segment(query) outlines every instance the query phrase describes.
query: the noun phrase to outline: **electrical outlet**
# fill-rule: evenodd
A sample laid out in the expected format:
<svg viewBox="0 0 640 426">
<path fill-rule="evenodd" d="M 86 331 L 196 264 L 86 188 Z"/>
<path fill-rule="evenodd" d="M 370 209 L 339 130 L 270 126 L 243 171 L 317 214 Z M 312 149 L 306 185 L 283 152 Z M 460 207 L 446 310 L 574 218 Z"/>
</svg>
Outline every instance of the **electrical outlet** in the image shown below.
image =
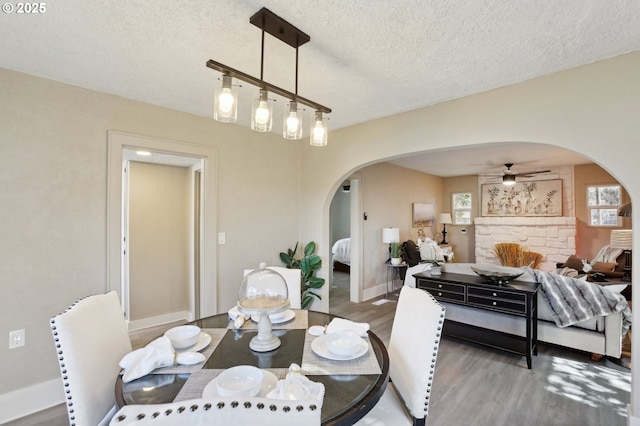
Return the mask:
<svg viewBox="0 0 640 426">
<path fill-rule="evenodd" d="M 20 347 L 25 346 L 25 329 L 22 329 L 18 330 L 14 330 L 9 332 L 9 349 L 12 349 Z"/>
<path fill-rule="evenodd" d="M 226 236 L 225 232 L 219 232 L 218 235 L 218 244 L 225 244 L 226 242 Z"/>
</svg>

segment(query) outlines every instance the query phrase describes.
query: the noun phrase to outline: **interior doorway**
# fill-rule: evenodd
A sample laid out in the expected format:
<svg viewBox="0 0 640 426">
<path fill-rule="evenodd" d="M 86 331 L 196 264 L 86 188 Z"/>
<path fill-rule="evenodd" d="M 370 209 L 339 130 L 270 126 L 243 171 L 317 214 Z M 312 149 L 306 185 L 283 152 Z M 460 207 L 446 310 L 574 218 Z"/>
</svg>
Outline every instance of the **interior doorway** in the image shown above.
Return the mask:
<svg viewBox="0 0 640 426">
<path fill-rule="evenodd" d="M 343 298 L 358 304 L 362 298 L 362 252 L 361 247 L 362 241 L 362 223 L 360 219 L 361 211 L 360 179 L 359 175 L 353 175 L 337 189 L 331 204 L 330 223 L 331 263 L 330 279 L 331 283 L 330 294 L 332 300 Z"/>
<path fill-rule="evenodd" d="M 129 322 L 129 330 L 136 330 L 182 320 L 193 321 L 199 314 L 199 301 L 197 284 L 200 276 L 199 260 L 200 201 L 201 197 L 199 179 L 202 166 L 202 158 L 153 153 L 125 148 L 123 164 L 123 248 L 122 292 L 126 318 Z"/>
<path fill-rule="evenodd" d="M 216 251 L 215 164 L 216 151 L 212 148 L 109 131 L 108 204 L 107 290 L 118 291 L 130 329 L 140 329 L 181 319 L 191 320 L 217 313 Z M 180 208 L 184 210 L 184 221 L 186 230 L 183 237 L 177 237 L 184 243 L 183 260 L 185 266 L 183 277 L 165 287 L 164 292 L 174 291 L 175 282 L 186 282 L 186 302 L 183 309 L 167 308 L 163 311 L 146 312 L 141 319 L 133 312 L 136 308 L 132 303 L 132 272 L 138 267 L 131 263 L 137 260 L 130 256 L 129 244 L 131 240 L 130 192 L 131 186 L 129 168 L 134 164 L 162 165 L 177 170 L 185 176 L 182 191 L 185 201 Z M 141 306 L 147 307 L 159 304 L 157 300 L 141 300 Z M 144 278 L 154 273 L 153 269 L 143 270 L 134 273 Z M 152 154 L 145 158 L 139 157 L 138 151 L 146 151 Z M 153 296 L 158 297 L 154 290 L 145 290 Z M 154 214 L 142 212 L 143 222 L 146 214 L 150 217 Z M 162 227 L 152 232 L 163 232 Z M 170 252 L 168 259 L 177 254 Z M 153 267 L 153 260 L 146 260 Z M 161 194 L 165 188 L 159 188 Z M 146 194 L 144 187 L 141 193 Z"/>
</svg>

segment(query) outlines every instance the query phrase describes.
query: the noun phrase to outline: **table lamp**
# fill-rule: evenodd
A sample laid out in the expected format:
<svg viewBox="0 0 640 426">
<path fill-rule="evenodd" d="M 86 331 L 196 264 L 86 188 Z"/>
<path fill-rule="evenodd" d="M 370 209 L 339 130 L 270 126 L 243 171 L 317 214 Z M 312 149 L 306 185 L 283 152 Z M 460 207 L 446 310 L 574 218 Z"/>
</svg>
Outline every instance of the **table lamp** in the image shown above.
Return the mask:
<svg viewBox="0 0 640 426">
<path fill-rule="evenodd" d="M 281 345 L 281 341 L 272 331 L 272 326 L 269 315 L 282 312 L 289 308 L 290 304 L 287 285 L 285 280 L 279 273 L 267 268 L 265 263 L 261 263 L 259 268 L 251 272 L 245 276 L 239 289 L 238 310 L 245 314 L 260 316 L 258 323 L 258 334 L 249 342 L 249 347 L 256 352 L 266 352 L 276 349 Z"/>
<path fill-rule="evenodd" d="M 400 262 L 398 257 L 394 262 L 391 248 L 391 244 L 395 243 L 399 243 L 400 239 L 399 234 L 399 228 L 385 227 L 387 228 L 383 228 L 382 239 L 384 243 L 390 244 L 390 256 L 392 259 L 392 263 L 396 262 L 398 265 Z"/>
<path fill-rule="evenodd" d="M 623 253 L 625 254 L 625 260 L 624 273 L 622 279 L 624 281 L 631 281 L 631 262 L 630 251 L 632 248 L 633 239 L 632 238 L 632 230 L 612 230 L 610 238 L 610 247 L 612 248 L 623 249 Z"/>
<path fill-rule="evenodd" d="M 440 213 L 439 216 L 439 222 L 443 225 L 443 229 L 442 233 L 443 237 L 441 244 L 449 244 L 446 240 L 446 233 L 447 235 L 446 228 L 446 224 L 452 224 L 452 219 L 450 213 Z"/>
</svg>

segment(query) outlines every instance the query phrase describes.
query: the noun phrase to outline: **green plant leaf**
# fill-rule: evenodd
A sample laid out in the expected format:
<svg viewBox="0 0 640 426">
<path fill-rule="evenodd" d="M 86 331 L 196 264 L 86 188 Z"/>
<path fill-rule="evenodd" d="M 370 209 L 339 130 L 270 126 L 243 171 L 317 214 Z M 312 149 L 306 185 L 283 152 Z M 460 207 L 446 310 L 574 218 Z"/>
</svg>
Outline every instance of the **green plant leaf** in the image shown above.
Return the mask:
<svg viewBox="0 0 640 426">
<path fill-rule="evenodd" d="M 308 308 L 312 303 L 313 301 L 313 297 L 309 295 L 305 295 L 302 302 L 301 307 L 304 309 Z"/>
<path fill-rule="evenodd" d="M 304 251 L 304 255 L 306 256 L 310 256 L 314 254 L 316 249 L 316 245 L 315 242 L 310 242 L 305 246 Z"/>
<path fill-rule="evenodd" d="M 313 255 L 315 256 L 305 257 L 301 260 L 301 268 L 305 274 L 309 272 L 313 273 L 315 271 L 321 268 L 321 258 L 318 256 Z"/>
</svg>

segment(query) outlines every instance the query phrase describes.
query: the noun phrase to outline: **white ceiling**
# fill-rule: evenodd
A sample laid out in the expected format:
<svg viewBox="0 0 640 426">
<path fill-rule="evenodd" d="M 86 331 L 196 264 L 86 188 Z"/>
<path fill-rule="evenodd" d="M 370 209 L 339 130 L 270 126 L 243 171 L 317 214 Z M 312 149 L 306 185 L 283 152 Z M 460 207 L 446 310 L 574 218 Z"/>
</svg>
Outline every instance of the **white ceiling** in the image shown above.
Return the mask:
<svg viewBox="0 0 640 426">
<path fill-rule="evenodd" d="M 261 30 L 249 23 L 249 17 L 264 6 L 307 33 L 312 40 L 299 48 L 299 95 L 331 108 L 330 129 L 341 128 L 507 85 L 640 49 L 640 2 L 636 0 L 526 0 L 509 2 L 498 0 L 296 0 L 192 0 L 187 2 L 162 0 L 59 0 L 45 3 L 47 11 L 38 15 L 4 13 L 0 15 L 0 66 L 86 88 L 208 117 L 212 116 L 214 88 L 220 75 L 204 65 L 209 58 L 259 78 Z M 266 35 L 264 80 L 294 92 L 295 49 Z M 239 124 L 247 126 L 251 99 L 257 90 L 245 83 L 240 90 Z M 273 130 L 279 133 L 282 125 L 277 120 Z M 517 163 L 524 156 L 508 160 Z M 458 161 L 466 156 L 461 151 Z M 478 156 L 468 156 L 477 162 Z"/>
</svg>

